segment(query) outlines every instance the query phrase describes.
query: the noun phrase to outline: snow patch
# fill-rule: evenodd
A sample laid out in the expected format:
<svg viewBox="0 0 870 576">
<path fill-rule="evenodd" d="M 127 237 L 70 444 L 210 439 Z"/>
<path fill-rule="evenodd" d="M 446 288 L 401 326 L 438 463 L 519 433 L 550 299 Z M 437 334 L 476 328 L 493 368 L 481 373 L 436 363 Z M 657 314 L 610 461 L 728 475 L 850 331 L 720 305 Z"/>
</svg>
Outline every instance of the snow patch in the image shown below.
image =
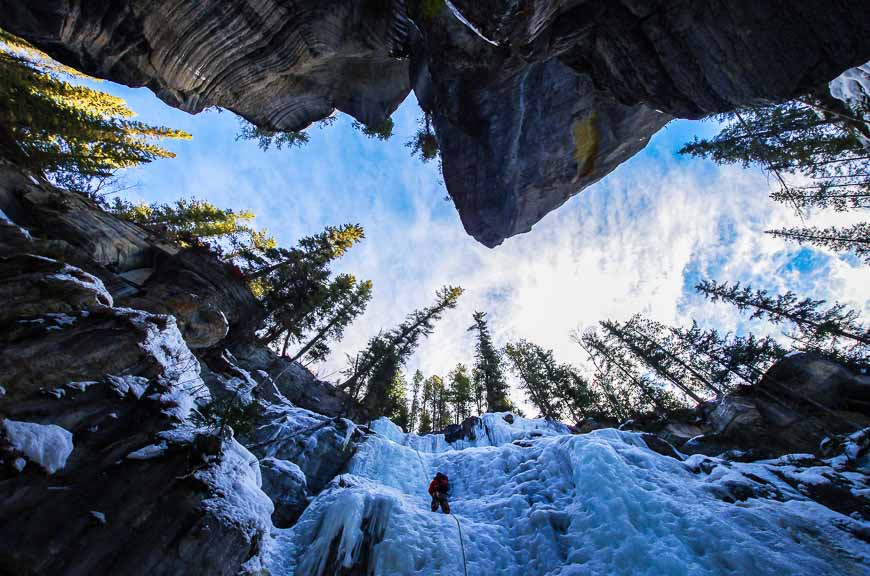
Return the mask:
<svg viewBox="0 0 870 576">
<path fill-rule="evenodd" d="M 108 307 L 112 307 L 114 303 L 112 297 L 100 279 L 76 267 L 64 263 L 62 270 L 58 273 L 48 276 L 49 279 L 75 284 L 95 294 L 97 302 Z"/>
<path fill-rule="evenodd" d="M 130 393 L 137 399 L 141 398 L 145 391 L 148 387 L 149 383 L 148 379 L 140 376 L 130 375 L 119 376 L 111 375 L 107 375 L 106 378 L 112 388 L 119 396 L 123 397 Z"/>
<path fill-rule="evenodd" d="M 96 384 L 100 383 L 96 381 L 76 381 L 74 382 L 68 382 L 66 385 L 67 388 L 73 389 L 78 391 L 83 392 L 89 387 Z"/>
<path fill-rule="evenodd" d="M 135 460 L 147 460 L 159 457 L 165 454 L 167 449 L 167 444 L 164 442 L 160 442 L 162 443 L 149 445 L 127 454 L 126 459 Z"/>
<path fill-rule="evenodd" d="M 61 427 L 53 424 L 41 424 L 29 422 L 15 421 L 7 418 L 1 422 L 9 441 L 13 448 L 24 455 L 27 459 L 40 465 L 48 474 L 52 474 L 64 468 L 68 459 L 74 448 L 72 433 Z"/>
<path fill-rule="evenodd" d="M 268 534 L 272 525 L 271 518 L 273 507 L 272 502 L 260 488 L 262 481 L 259 462 L 255 456 L 233 438 L 225 443 L 220 462 L 207 470 L 196 472 L 195 476 L 209 485 L 214 496 L 202 502 L 206 508 L 221 520 L 242 530 L 249 542 L 259 534 Z"/>
<path fill-rule="evenodd" d="M 166 315 L 156 315 L 132 309 L 121 308 L 117 309 L 138 329 L 146 335 L 139 347 L 145 352 L 155 358 L 163 369 L 157 381 L 164 390 L 157 395 L 157 399 L 166 406 L 164 413 L 179 420 L 186 419 L 197 401 L 207 401 L 211 396 L 200 376 L 201 368 L 198 360 L 187 346 L 178 328 L 174 317 Z M 156 319 L 165 325 L 162 329 Z"/>
<path fill-rule="evenodd" d="M 477 36 L 493 46 L 499 46 L 498 43 L 486 37 L 477 27 L 464 17 L 464 16 L 453 4 L 450 0 L 445 0 L 446 3 L 451 12 L 460 22 L 477 35 Z"/>
</svg>

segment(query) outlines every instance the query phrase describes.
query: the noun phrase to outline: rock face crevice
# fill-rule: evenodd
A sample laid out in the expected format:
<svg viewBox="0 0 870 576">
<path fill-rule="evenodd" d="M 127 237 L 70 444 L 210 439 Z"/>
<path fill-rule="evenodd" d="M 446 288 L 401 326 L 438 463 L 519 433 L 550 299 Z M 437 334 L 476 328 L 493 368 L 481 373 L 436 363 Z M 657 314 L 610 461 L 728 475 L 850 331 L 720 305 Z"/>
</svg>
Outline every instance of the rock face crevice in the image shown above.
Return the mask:
<svg viewBox="0 0 870 576">
<path fill-rule="evenodd" d="M 0 25 L 84 72 L 133 86 L 148 86 L 166 103 L 194 113 L 211 106 L 227 107 L 267 130 L 298 130 L 339 110 L 367 124 L 378 125 L 393 112 L 413 88 L 422 107 L 432 114 L 442 152 L 445 182 L 468 232 L 489 247 L 527 230 L 544 215 L 630 158 L 672 117 L 695 118 L 757 102 L 791 98 L 823 85 L 845 70 L 870 60 L 870 12 L 861 0 L 694 0 L 419 0 L 207 0 L 193 3 L 180 0 L 35 0 L 28 3 L 0 1 Z"/>
</svg>

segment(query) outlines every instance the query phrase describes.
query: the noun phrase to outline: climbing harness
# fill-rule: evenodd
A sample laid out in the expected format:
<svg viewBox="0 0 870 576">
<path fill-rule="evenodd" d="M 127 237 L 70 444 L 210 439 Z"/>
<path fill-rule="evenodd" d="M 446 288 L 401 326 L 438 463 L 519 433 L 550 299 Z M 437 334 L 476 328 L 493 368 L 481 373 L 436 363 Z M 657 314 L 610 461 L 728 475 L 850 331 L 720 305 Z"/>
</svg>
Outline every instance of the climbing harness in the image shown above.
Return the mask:
<svg viewBox="0 0 870 576">
<path fill-rule="evenodd" d="M 450 516 L 452 516 L 456 522 L 458 529 L 463 561 L 464 568 L 464 572 L 465 576 L 468 576 L 466 556 L 464 546 L 464 544 L 461 527 L 460 523 L 458 519 L 455 515 L 451 513 Z"/>
</svg>

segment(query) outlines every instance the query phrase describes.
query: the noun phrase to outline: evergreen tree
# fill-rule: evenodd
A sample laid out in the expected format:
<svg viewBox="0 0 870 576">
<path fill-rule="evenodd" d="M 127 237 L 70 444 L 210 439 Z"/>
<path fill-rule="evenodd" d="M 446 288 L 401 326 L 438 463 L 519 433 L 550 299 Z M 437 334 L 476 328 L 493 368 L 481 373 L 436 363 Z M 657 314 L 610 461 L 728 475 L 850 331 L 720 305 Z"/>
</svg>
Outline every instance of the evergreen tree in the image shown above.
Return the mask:
<svg viewBox="0 0 870 576">
<path fill-rule="evenodd" d="M 172 152 L 157 145 L 153 141 L 164 139 L 189 139 L 191 135 L 178 130 L 145 124 L 131 119 L 134 114 L 121 98 L 67 81 L 81 75 L 56 63 L 25 41 L 0 30 L 0 145 L 21 164 L 36 172 L 44 174 L 60 186 L 75 191 L 94 194 L 119 170 L 151 162 L 156 159 L 175 157 Z"/>
<path fill-rule="evenodd" d="M 385 414 L 385 390 L 395 373 L 414 352 L 421 339 L 430 335 L 434 329 L 434 323 L 440 319 L 444 312 L 455 307 L 462 292 L 462 288 L 445 286 L 437 292 L 435 305 L 411 313 L 403 323 L 389 331 L 378 335 L 371 339 L 367 348 L 359 355 L 359 359 L 346 372 L 348 378 L 339 386 L 355 393 L 365 385 L 365 395 L 362 401 L 367 413 L 372 416 Z"/>
<path fill-rule="evenodd" d="M 594 330 L 589 330 L 576 340 L 586 352 L 596 371 L 594 381 L 600 389 L 609 413 L 621 419 L 642 413 L 652 411 L 662 414 L 667 412 L 679 403 L 667 390 L 665 384 L 650 375 L 644 368 L 626 342 L 607 330 L 601 336 Z M 665 378 L 669 383 L 671 378 Z"/>
<path fill-rule="evenodd" d="M 313 336 L 291 357 L 291 362 L 306 359 L 307 363 L 325 360 L 330 351 L 328 340 L 340 341 L 345 329 L 351 322 L 365 311 L 367 305 L 371 298 L 373 283 L 369 280 L 358 283 L 353 275 L 343 274 L 338 276 L 329 285 L 323 303 L 316 312 L 316 325 L 312 328 Z"/>
<path fill-rule="evenodd" d="M 702 330 L 694 321 L 690 328 L 668 328 L 674 339 L 689 357 L 699 360 L 713 383 L 721 389 L 729 390 L 742 383 L 754 384 L 767 369 L 786 354 L 786 350 L 770 337 L 758 338 L 752 334 L 741 336 L 721 335 L 715 330 Z"/>
<path fill-rule="evenodd" d="M 367 137 L 373 139 L 384 141 L 388 140 L 393 136 L 394 122 L 392 118 L 389 118 L 379 125 L 373 126 L 368 126 L 359 122 L 355 121 L 352 124 L 353 128 L 359 131 Z"/>
<path fill-rule="evenodd" d="M 134 204 L 116 197 L 113 202 L 106 204 L 106 210 L 114 215 L 142 226 L 184 247 L 200 244 L 204 244 L 224 254 L 225 259 L 231 260 L 239 255 L 241 251 L 260 253 L 278 247 L 275 241 L 267 232 L 254 229 L 248 223 L 256 217 L 253 213 L 245 210 L 237 212 L 231 209 L 221 209 L 209 202 L 193 198 L 177 200 L 171 204 L 146 203 Z"/>
<path fill-rule="evenodd" d="M 697 403 L 703 402 L 707 394 L 711 393 L 718 397 L 724 392 L 713 383 L 693 361 L 689 361 L 680 354 L 680 350 L 670 345 L 665 338 L 665 327 L 660 324 L 644 320 L 636 315 L 630 321 L 623 324 L 611 321 L 604 321 L 599 323 L 606 333 L 616 340 L 638 360 L 659 376 L 664 378 Z M 666 412 L 668 407 L 659 405 L 659 409 Z"/>
<path fill-rule="evenodd" d="M 545 350 L 525 340 L 520 340 L 514 344 L 508 343 L 505 348 L 505 354 L 513 371 L 520 378 L 520 386 L 526 393 L 530 401 L 538 410 L 541 416 L 548 419 L 557 419 L 561 417 L 560 411 L 554 402 L 554 390 L 556 374 L 558 367 L 551 351 Z"/>
<path fill-rule="evenodd" d="M 559 419 L 571 418 L 576 422 L 595 410 L 600 411 L 599 398 L 585 378 L 573 366 L 557 363 L 552 350 L 548 350 L 525 340 L 521 340 L 514 344 L 508 344 L 505 349 L 505 353 L 515 374 L 519 377 L 522 387 L 526 392 L 529 399 L 544 418 Z"/>
<path fill-rule="evenodd" d="M 423 381 L 421 395 L 418 433 L 422 435 L 428 434 L 433 431 L 432 416 L 434 400 L 434 392 L 432 386 L 432 380 L 428 378 Z"/>
<path fill-rule="evenodd" d="M 401 370 L 396 370 L 390 386 L 386 389 L 386 409 L 385 416 L 389 418 L 392 422 L 407 432 L 411 431 L 409 422 L 410 416 L 407 398 L 407 383 L 404 374 Z"/>
<path fill-rule="evenodd" d="M 242 119 L 239 132 L 236 136 L 236 140 L 256 140 L 258 146 L 261 150 L 265 151 L 274 146 L 278 151 L 285 147 L 289 149 L 296 147 L 301 147 L 308 143 L 310 139 L 309 134 L 301 130 L 285 131 L 278 131 L 261 128 Z"/>
<path fill-rule="evenodd" d="M 415 373 L 412 381 L 411 406 L 409 417 L 409 422 L 408 426 L 409 432 L 415 431 L 420 423 L 421 401 L 422 400 L 421 395 L 422 391 L 421 387 L 424 379 L 422 372 L 418 369 Z"/>
<path fill-rule="evenodd" d="M 750 287 L 741 287 L 739 283 L 731 285 L 705 280 L 695 286 L 697 290 L 713 302 L 722 301 L 735 305 L 740 311 L 753 310 L 750 319 L 766 319 L 774 324 L 788 324 L 794 327 L 796 333 L 786 333 L 796 344 L 799 350 L 816 352 L 855 367 L 867 363 L 870 341 L 870 328 L 865 327 L 858 312 L 838 303 L 824 308 L 825 301 L 807 298 L 801 299 L 793 292 L 789 291 L 782 295 L 771 296 L 764 290 L 754 290 Z"/>
<path fill-rule="evenodd" d="M 458 424 L 463 421 L 471 415 L 474 399 L 473 389 L 471 379 L 468 374 L 466 366 L 460 363 L 449 373 L 449 393 L 448 395 L 453 407 L 454 419 L 454 423 Z"/>
<path fill-rule="evenodd" d="M 357 302 L 357 306 L 340 313 L 345 305 L 356 296 L 366 297 L 370 287 L 362 289 L 362 294 L 357 293 L 350 284 L 349 277 L 331 278 L 330 264 L 364 236 L 360 226 L 347 225 L 339 228 L 328 227 L 323 233 L 301 239 L 298 246 L 290 249 L 278 248 L 266 249 L 263 254 L 244 252 L 241 257 L 247 262 L 247 277 L 254 293 L 262 302 L 267 312 L 266 322 L 261 337 L 262 343 L 269 344 L 283 340 L 283 352 L 293 342 L 301 342 L 307 333 L 316 332 L 324 327 L 320 322 L 325 317 L 350 321 L 348 315 L 367 302 Z"/>
<path fill-rule="evenodd" d="M 792 205 L 798 212 L 807 208 L 832 208 L 839 211 L 869 208 L 870 201 L 870 98 L 848 105 L 833 97 L 826 87 L 809 95 L 788 102 L 753 107 L 728 113 L 719 118 L 726 124 L 719 134 L 710 140 L 697 140 L 681 148 L 681 153 L 711 159 L 719 164 L 756 165 L 775 175 L 780 188 L 770 196 L 775 200 Z M 820 231 L 815 228 L 795 228 L 771 232 L 781 237 L 817 244 L 836 250 L 855 250 L 863 247 L 862 257 L 867 258 L 868 229 L 866 223 L 843 229 L 831 228 Z"/>
<path fill-rule="evenodd" d="M 830 227 L 823 229 L 816 227 L 799 227 L 785 228 L 766 231 L 773 236 L 797 242 L 801 244 L 809 243 L 829 249 L 836 252 L 852 252 L 859 258 L 863 259 L 865 263 L 870 264 L 870 223 L 863 222 L 846 227 Z"/>
<path fill-rule="evenodd" d="M 450 411 L 450 402 L 449 391 L 442 378 L 437 375 L 433 375 L 429 379 L 432 396 L 431 407 L 432 411 L 431 416 L 431 423 L 434 430 L 442 430 L 452 422 Z"/>
<path fill-rule="evenodd" d="M 411 148 L 411 156 L 417 156 L 425 163 L 438 158 L 440 151 L 440 147 L 432 127 L 431 113 L 426 112 L 420 126 L 415 135 L 410 141 L 406 143 L 406 147 Z"/>
<path fill-rule="evenodd" d="M 479 386 L 485 390 L 486 400 L 486 411 L 491 412 L 509 411 L 511 406 L 508 396 L 508 386 L 504 376 L 501 356 L 498 350 L 493 344 L 486 319 L 486 313 L 476 311 L 473 316 L 474 323 L 468 330 L 477 332 L 477 341 L 475 349 L 475 362 L 473 374 L 475 379 L 475 389 Z"/>
</svg>

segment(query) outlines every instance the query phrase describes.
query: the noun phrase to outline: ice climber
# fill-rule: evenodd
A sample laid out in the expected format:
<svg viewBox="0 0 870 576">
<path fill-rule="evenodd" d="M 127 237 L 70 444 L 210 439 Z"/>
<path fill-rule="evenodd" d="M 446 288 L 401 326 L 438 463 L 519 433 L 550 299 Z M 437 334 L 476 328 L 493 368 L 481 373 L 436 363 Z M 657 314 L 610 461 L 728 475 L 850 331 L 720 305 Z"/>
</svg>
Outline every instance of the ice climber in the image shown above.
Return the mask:
<svg viewBox="0 0 870 576">
<path fill-rule="evenodd" d="M 432 512 L 436 512 L 440 506 L 444 514 L 449 514 L 450 510 L 447 498 L 449 488 L 448 477 L 439 471 L 429 485 L 428 492 L 432 498 L 431 507 Z"/>
</svg>

